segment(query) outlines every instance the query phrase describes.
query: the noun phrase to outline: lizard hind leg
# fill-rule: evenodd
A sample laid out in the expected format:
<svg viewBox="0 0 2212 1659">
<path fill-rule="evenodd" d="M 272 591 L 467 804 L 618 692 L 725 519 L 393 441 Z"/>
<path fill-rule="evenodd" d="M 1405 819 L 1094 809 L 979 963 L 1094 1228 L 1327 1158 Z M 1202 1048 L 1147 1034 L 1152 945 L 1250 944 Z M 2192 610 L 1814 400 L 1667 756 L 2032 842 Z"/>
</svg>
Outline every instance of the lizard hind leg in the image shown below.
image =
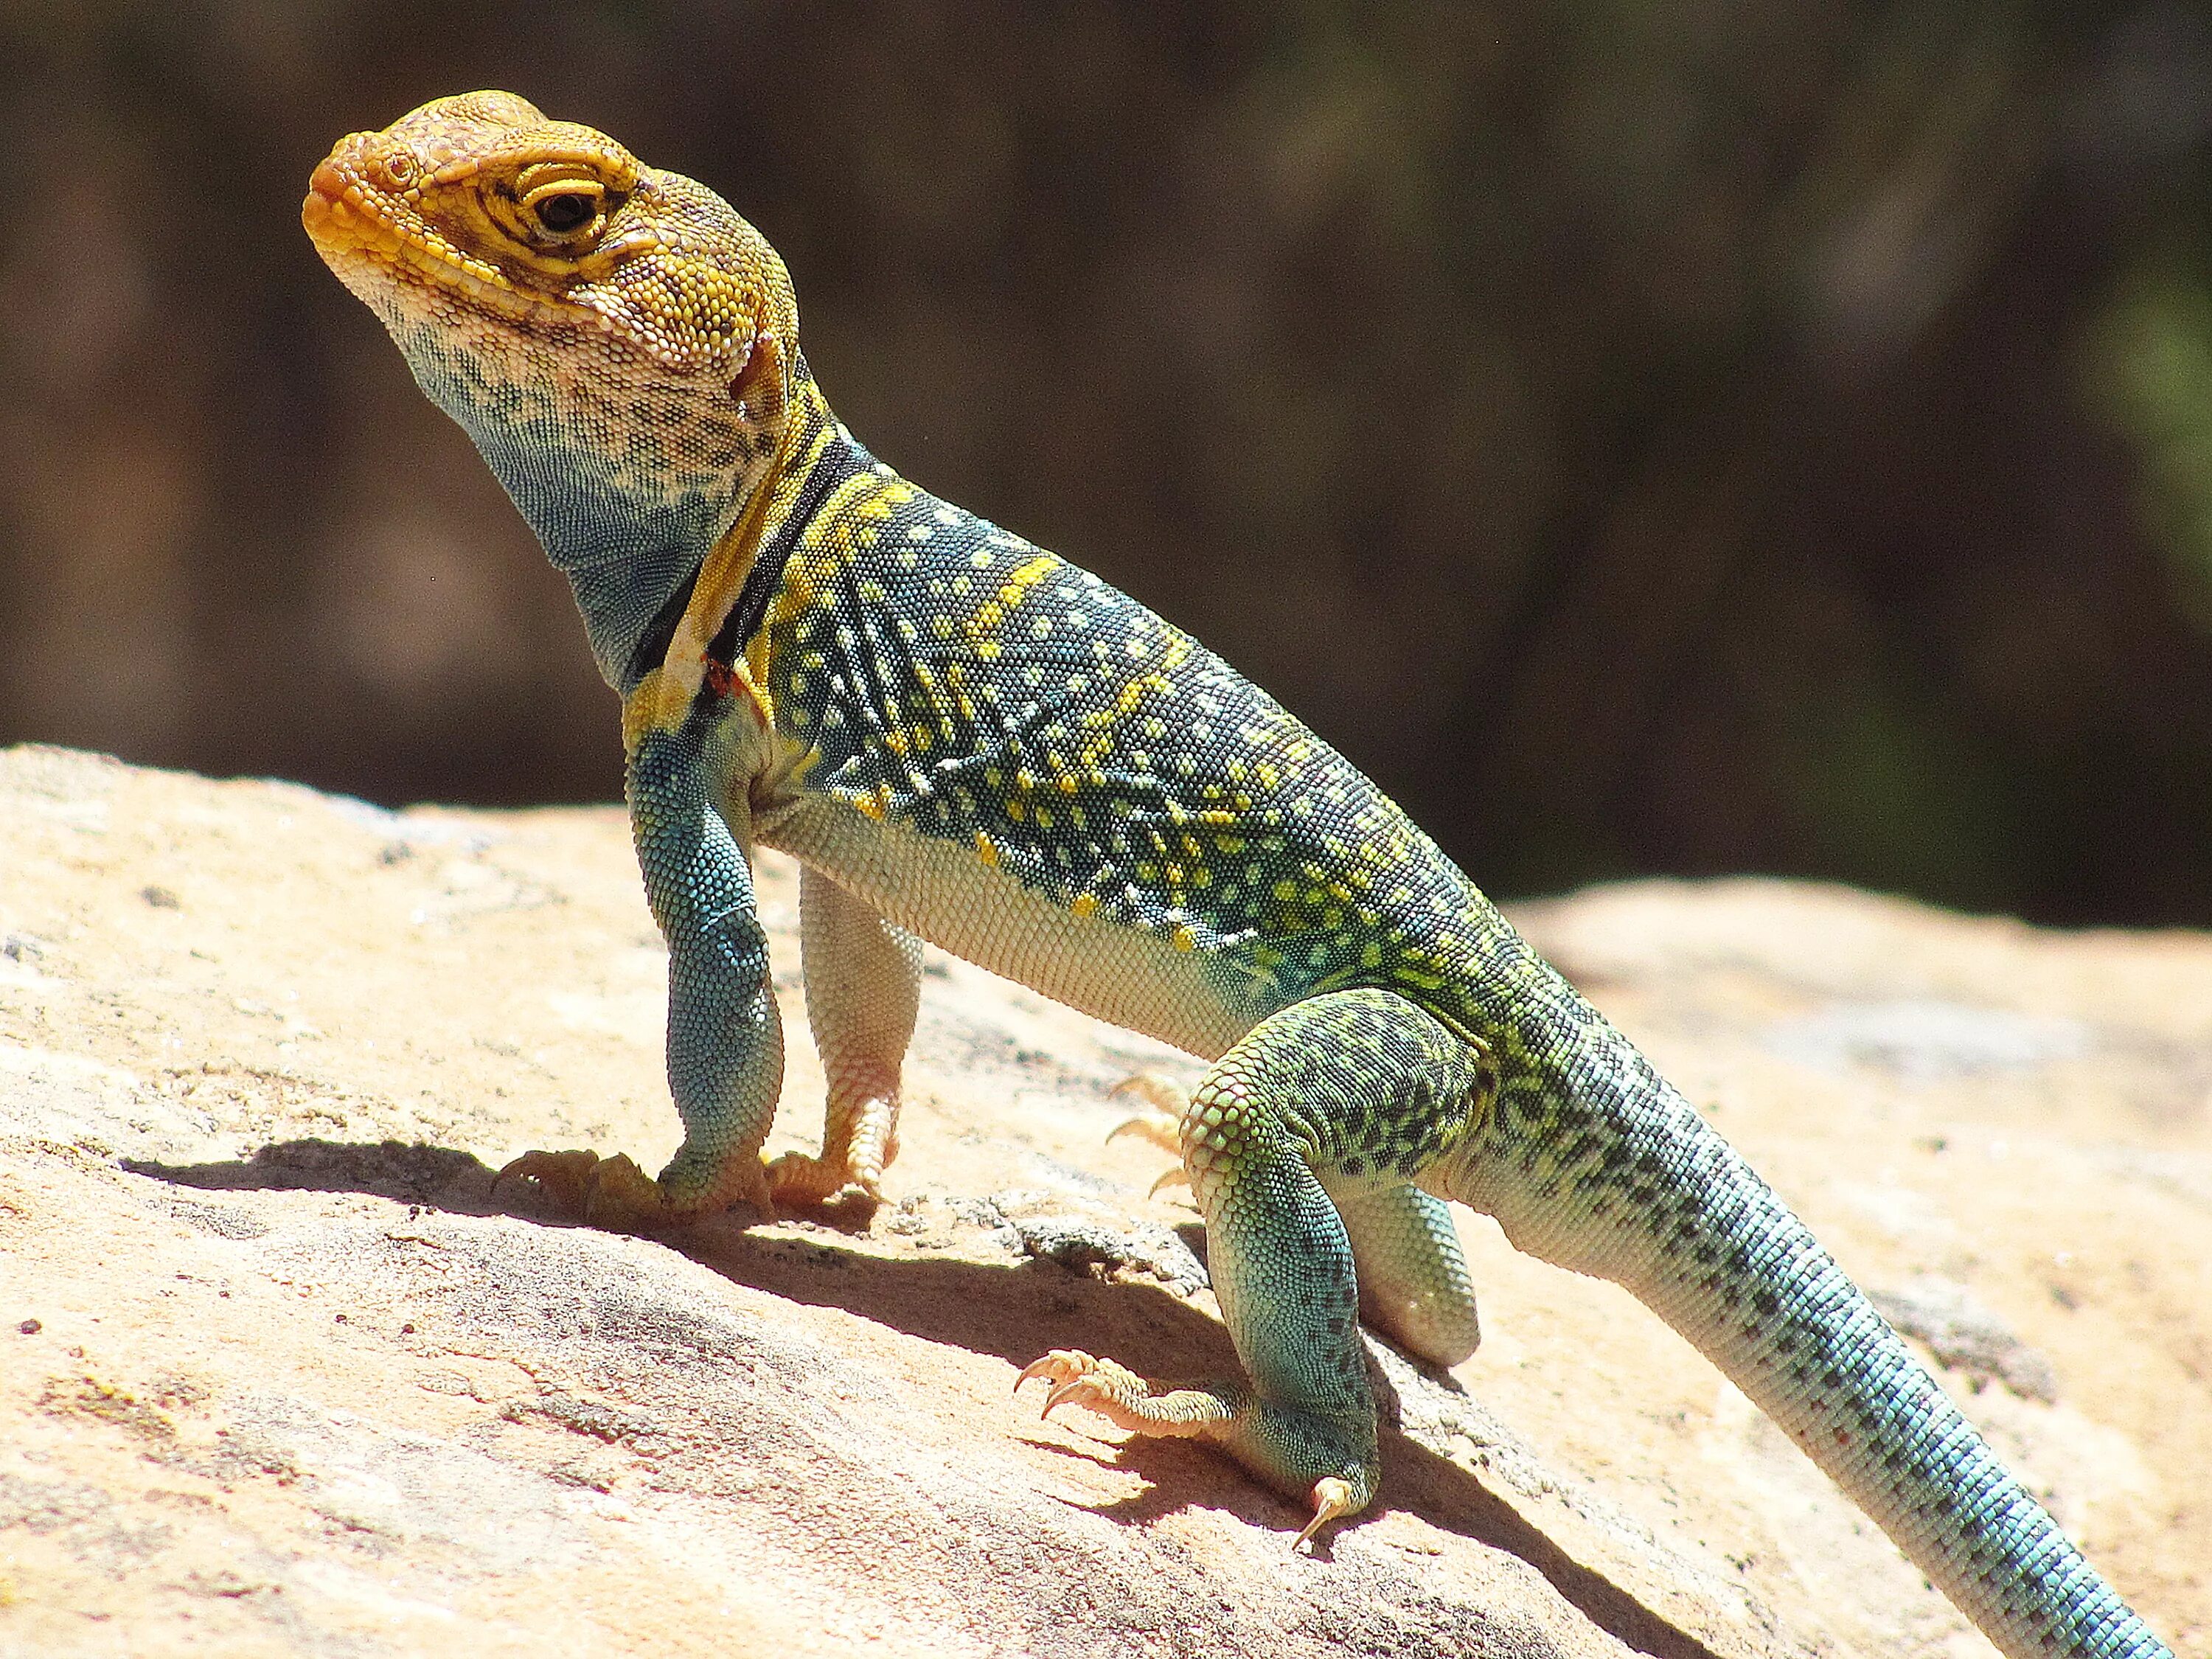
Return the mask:
<svg viewBox="0 0 2212 1659">
<path fill-rule="evenodd" d="M 1309 1500 L 1315 1519 L 1300 1538 L 1371 1501 L 1379 1476 L 1376 1410 L 1358 1334 L 1358 1291 L 1353 1240 L 1330 1193 L 1343 1193 L 1370 1237 L 1382 1237 L 1362 1203 L 1370 1186 L 1398 1191 L 1455 1139 L 1479 1096 L 1479 1055 L 1433 1018 L 1393 993 L 1364 988 L 1314 997 L 1270 1016 L 1221 1058 L 1190 1098 L 1178 1126 L 1184 1163 L 1206 1223 L 1212 1282 L 1246 1377 L 1161 1391 L 1115 1363 L 1069 1349 L 1047 1355 L 1022 1375 L 1052 1382 L 1045 1409 L 1079 1404 L 1138 1434 L 1201 1437 L 1218 1445 L 1278 1489 Z"/>
</svg>

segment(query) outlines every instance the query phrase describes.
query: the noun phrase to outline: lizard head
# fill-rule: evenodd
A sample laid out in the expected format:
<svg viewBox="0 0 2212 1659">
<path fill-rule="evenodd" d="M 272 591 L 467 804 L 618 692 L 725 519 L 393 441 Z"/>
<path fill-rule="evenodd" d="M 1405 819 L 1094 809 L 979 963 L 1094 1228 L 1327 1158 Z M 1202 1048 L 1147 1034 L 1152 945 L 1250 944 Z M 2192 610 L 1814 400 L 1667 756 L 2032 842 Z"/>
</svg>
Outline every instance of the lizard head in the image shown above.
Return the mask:
<svg viewBox="0 0 2212 1659">
<path fill-rule="evenodd" d="M 428 102 L 381 131 L 349 134 L 314 171 L 301 218 L 323 258 L 386 325 L 426 393 L 465 428 L 576 590 L 602 669 L 611 680 L 644 626 L 696 568 L 774 466 L 791 422 L 791 394 L 799 374 L 796 302 L 785 267 L 763 238 L 713 191 L 684 177 L 646 167 L 615 140 L 587 126 L 551 119 L 514 94 L 481 91 Z"/>
</svg>

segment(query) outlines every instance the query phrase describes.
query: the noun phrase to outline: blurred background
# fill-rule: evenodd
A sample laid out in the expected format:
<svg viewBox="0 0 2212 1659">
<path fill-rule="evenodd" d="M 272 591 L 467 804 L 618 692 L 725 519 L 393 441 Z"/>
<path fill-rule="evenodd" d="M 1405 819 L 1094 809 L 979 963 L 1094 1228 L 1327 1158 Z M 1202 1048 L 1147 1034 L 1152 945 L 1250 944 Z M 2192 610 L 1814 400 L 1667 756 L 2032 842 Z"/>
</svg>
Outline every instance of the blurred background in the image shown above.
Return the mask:
<svg viewBox="0 0 2212 1659">
<path fill-rule="evenodd" d="M 913 478 L 1095 568 L 1206 640 L 1373 774 L 1492 892 L 1519 895 L 1633 872 L 1806 873 L 2061 922 L 2212 924 L 2212 17 L 2197 6 L 1984 0 L 1491 0 L 1491 3 L 602 3 L 416 4 L 406 0 L 0 1 L 0 125 L 13 206 L 0 216 L 0 741 L 41 738 L 219 773 L 275 773 L 390 802 L 606 799 L 619 793 L 617 717 L 558 580 L 461 434 L 420 398 L 379 326 L 316 260 L 295 216 L 308 170 L 336 138 L 446 92 L 501 85 L 718 187 L 781 249 L 798 279 L 808 356 L 846 421 Z"/>
</svg>

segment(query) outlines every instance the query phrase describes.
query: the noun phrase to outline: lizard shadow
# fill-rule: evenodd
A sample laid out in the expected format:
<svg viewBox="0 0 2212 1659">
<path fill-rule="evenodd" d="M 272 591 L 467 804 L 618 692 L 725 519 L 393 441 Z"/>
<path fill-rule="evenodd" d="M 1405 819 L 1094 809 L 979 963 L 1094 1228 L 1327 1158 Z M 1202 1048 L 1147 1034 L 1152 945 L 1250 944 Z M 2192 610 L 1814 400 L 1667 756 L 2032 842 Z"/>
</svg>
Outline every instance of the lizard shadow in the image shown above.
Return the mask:
<svg viewBox="0 0 2212 1659">
<path fill-rule="evenodd" d="M 1023 1365 L 1052 1346 L 1106 1352 L 1141 1374 L 1164 1379 L 1237 1373 L 1236 1356 L 1219 1322 L 1161 1285 L 1108 1279 L 1035 1256 L 993 1264 L 961 1257 L 885 1254 L 850 1226 L 851 1215 L 829 1212 L 843 1227 L 806 1218 L 763 1230 L 744 1212 L 712 1217 L 662 1235 L 658 1242 L 734 1283 L 797 1303 L 834 1308 L 923 1340 Z M 1395 1401 L 1384 1389 L 1384 1504 L 1524 1561 L 1593 1624 L 1631 1648 L 1662 1659 L 1713 1659 L 1710 1649 L 1561 1546 L 1475 1476 L 1395 1428 Z M 181 1165 L 126 1158 L 125 1170 L 175 1186 L 212 1191 L 315 1191 L 364 1194 L 411 1206 L 556 1228 L 583 1224 L 542 1212 L 526 1185 L 494 1190 L 494 1171 L 467 1152 L 417 1143 L 349 1143 L 305 1139 L 266 1145 L 245 1159 Z M 1127 1497 L 1084 1506 L 1132 1523 L 1146 1523 L 1196 1504 L 1224 1509 L 1257 1528 L 1284 1532 L 1303 1522 L 1304 1509 L 1266 1488 L 1198 1443 L 1168 1439 L 1067 1439 L 1096 1422 L 1076 1414 L 1048 1431 L 1029 1423 L 1014 1431 L 1041 1451 L 1140 1473 L 1146 1484 Z"/>
<path fill-rule="evenodd" d="M 398 1202 L 484 1217 L 506 1212 L 491 1189 L 495 1173 L 471 1154 L 452 1148 L 392 1140 L 377 1143 L 340 1142 L 308 1138 L 264 1145 L 236 1161 L 175 1165 L 149 1158 L 125 1157 L 118 1161 L 125 1170 L 183 1187 L 210 1191 L 287 1190 L 356 1193 L 380 1196 Z"/>
</svg>

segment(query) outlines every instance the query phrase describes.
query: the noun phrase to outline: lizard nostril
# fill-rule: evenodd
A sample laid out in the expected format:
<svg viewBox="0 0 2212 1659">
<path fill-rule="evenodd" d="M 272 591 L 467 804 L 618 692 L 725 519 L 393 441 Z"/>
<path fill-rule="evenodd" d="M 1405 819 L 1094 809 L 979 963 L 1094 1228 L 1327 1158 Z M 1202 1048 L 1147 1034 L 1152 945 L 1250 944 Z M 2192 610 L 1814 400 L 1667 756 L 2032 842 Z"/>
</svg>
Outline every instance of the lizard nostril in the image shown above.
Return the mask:
<svg viewBox="0 0 2212 1659">
<path fill-rule="evenodd" d="M 313 234 L 345 217 L 343 201 L 347 187 L 345 177 L 334 161 L 326 159 L 314 169 L 302 208 L 302 220 Z"/>
</svg>

